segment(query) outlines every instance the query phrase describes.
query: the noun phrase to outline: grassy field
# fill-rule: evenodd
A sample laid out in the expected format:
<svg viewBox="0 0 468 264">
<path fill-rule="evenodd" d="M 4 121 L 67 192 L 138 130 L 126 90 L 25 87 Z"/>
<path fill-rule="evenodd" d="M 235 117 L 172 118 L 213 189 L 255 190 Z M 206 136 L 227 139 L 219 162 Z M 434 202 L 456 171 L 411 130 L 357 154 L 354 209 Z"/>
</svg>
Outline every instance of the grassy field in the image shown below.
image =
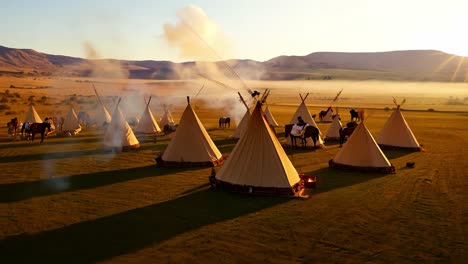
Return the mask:
<svg viewBox="0 0 468 264">
<path fill-rule="evenodd" d="M 333 143 L 318 151 L 286 150 L 298 172 L 317 175 L 318 188 L 310 192 L 311 198 L 306 200 L 283 197 L 253 197 L 211 190 L 208 185 L 209 168 L 169 169 L 156 168 L 154 158 L 168 143 L 171 137 L 161 136 L 155 144 L 150 138 L 141 138 L 142 147 L 138 151 L 118 153 L 104 151 L 101 145 L 102 131 L 88 130 L 72 138 L 48 137 L 44 144 L 13 141 L 3 138 L 0 144 L 0 263 L 87 263 L 92 262 L 127 263 L 363 263 L 463 263 L 467 260 L 468 190 L 466 152 L 468 114 L 411 111 L 403 113 L 426 152 L 384 151 L 398 172 L 393 175 L 351 173 L 328 168 L 327 162 L 338 152 L 338 145 Z M 234 129 L 220 130 L 215 127 L 219 113 L 199 105 L 197 113 L 222 153 L 228 155 L 236 142 L 229 138 Z M 281 125 L 288 123 L 299 102 L 296 92 L 278 91 L 276 97 L 272 94 L 270 108 Z M 366 124 L 375 137 L 391 112 L 372 109 Z M 365 98 L 366 106 L 375 107 L 376 97 Z M 178 119 L 184 106 L 174 107 L 174 117 Z M 323 134 L 330 124 L 318 123 Z M 417 164 L 411 169 L 404 167 L 409 160 Z M 282 128 L 277 128 L 279 137 L 283 143 Z M 321 107 L 313 106 L 310 111 L 317 112 Z M 357 95 L 350 105 L 363 98 Z M 59 107 L 59 94 L 55 96 Z M 389 100 L 380 96 L 380 101 Z"/>
</svg>

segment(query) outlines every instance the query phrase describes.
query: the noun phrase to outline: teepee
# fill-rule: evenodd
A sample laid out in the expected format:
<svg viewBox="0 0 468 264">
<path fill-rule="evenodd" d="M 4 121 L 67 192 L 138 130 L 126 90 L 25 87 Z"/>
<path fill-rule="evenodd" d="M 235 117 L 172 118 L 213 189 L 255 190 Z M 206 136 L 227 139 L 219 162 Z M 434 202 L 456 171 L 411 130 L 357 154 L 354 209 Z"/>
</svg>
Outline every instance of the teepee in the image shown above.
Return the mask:
<svg viewBox="0 0 468 264">
<path fill-rule="evenodd" d="M 238 139 L 242 137 L 244 135 L 248 125 L 251 115 L 249 108 L 247 104 L 240 93 L 238 92 L 240 99 L 246 108 L 246 112 L 241 120 L 237 126 L 232 136 L 233 138 Z"/>
<path fill-rule="evenodd" d="M 119 149 L 126 150 L 130 149 L 139 148 L 140 146 L 139 142 L 135 136 L 131 128 L 125 118 L 119 107 L 120 98 L 116 105 L 116 107 L 112 115 L 112 119 L 106 130 L 103 143 L 106 148 Z"/>
<path fill-rule="evenodd" d="M 40 123 L 44 122 L 42 120 L 35 109 L 36 108 L 32 105 L 34 104 L 30 104 L 29 109 L 24 119 L 23 123 L 25 123 L 29 121 L 30 124 L 36 123 Z"/>
<path fill-rule="evenodd" d="M 403 100 L 402 104 L 398 104 L 394 98 L 394 101 L 396 108 L 389 118 L 380 132 L 376 139 L 377 143 L 382 147 L 391 147 L 404 148 L 416 150 L 420 150 L 420 145 L 402 114 L 400 107 L 407 100 Z"/>
<path fill-rule="evenodd" d="M 342 127 L 342 124 L 340 120 L 340 115 L 338 114 L 336 114 L 333 119 L 332 123 L 327 131 L 327 133 L 325 137 L 325 141 L 328 141 L 339 140 L 340 136 L 339 131 Z"/>
<path fill-rule="evenodd" d="M 163 153 L 162 156 L 157 158 L 157 165 L 163 167 L 191 167 L 216 166 L 220 164 L 224 161 L 224 158 L 212 140 L 190 104 L 189 97 L 187 97 L 188 104 L 181 117 L 178 127 L 174 136 Z"/>
<path fill-rule="evenodd" d="M 232 189 L 237 191 L 255 193 L 294 194 L 302 189 L 298 173 L 289 159 L 276 136 L 269 126 L 267 121 L 263 115 L 260 102 L 258 101 L 248 124 L 247 130 L 237 143 L 225 163 L 216 175 L 216 182 L 218 187 Z"/>
<path fill-rule="evenodd" d="M 275 119 L 270 111 L 268 106 L 266 106 L 266 108 L 264 112 L 265 114 L 265 118 L 266 116 L 267 121 L 271 126 L 278 127 L 279 125 Z"/>
<path fill-rule="evenodd" d="M 107 125 L 111 123 L 112 118 L 109 112 L 98 94 L 96 89 L 93 84 L 94 91 L 99 103 L 99 108 L 95 116 L 95 122 L 98 128 L 106 127 L 104 126 Z"/>
<path fill-rule="evenodd" d="M 64 119 L 62 126 L 61 132 L 70 132 L 71 135 L 75 135 L 81 131 L 81 127 L 76 113 L 71 104 L 70 107 Z"/>
<path fill-rule="evenodd" d="M 362 171 L 369 171 L 389 173 L 394 173 L 395 169 L 389 161 L 378 145 L 370 132 L 364 124 L 364 117 L 361 112 L 361 123 L 357 126 L 352 134 L 340 150 L 339 150 L 334 159 L 330 160 L 329 163 L 330 167 L 334 167 Z"/>
<path fill-rule="evenodd" d="M 319 139 L 317 142 L 317 147 L 325 147 L 324 142 L 322 138 L 322 133 L 318 127 L 316 123 L 312 117 L 305 103 L 305 101 L 309 94 L 308 92 L 304 98 L 300 93 L 299 95 L 302 101 L 292 118 L 290 122 L 290 124 L 294 124 L 298 121 L 297 117 L 301 116 L 304 121 L 304 122 L 308 123 L 309 126 L 313 126 L 317 128 L 319 131 Z M 307 138 L 306 141 L 306 146 L 308 147 L 312 147 L 314 146 L 313 142 L 311 138 Z M 286 146 L 292 146 L 292 143 L 290 137 L 287 137 Z"/>
<path fill-rule="evenodd" d="M 143 113 L 140 119 L 138 124 L 135 129 L 135 133 L 150 133 L 152 134 L 161 132 L 161 130 L 156 121 L 149 107 L 150 101 L 151 101 L 151 97 L 150 97 L 146 105 L 145 111 Z"/>
<path fill-rule="evenodd" d="M 159 127 L 163 129 L 166 124 L 172 125 L 175 124 L 175 123 L 171 114 L 169 110 L 166 105 L 163 105 L 164 113 L 159 122 Z"/>
</svg>

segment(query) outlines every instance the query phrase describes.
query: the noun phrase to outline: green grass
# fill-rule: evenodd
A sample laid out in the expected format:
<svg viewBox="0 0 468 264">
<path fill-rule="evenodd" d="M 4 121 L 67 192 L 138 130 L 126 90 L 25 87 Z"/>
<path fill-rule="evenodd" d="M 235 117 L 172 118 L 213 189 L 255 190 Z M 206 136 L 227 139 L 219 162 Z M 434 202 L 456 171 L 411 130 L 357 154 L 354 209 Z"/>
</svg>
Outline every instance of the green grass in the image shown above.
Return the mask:
<svg viewBox="0 0 468 264">
<path fill-rule="evenodd" d="M 466 260 L 468 211 L 466 190 L 468 190 L 466 154 L 468 115 L 452 113 L 405 112 L 404 114 L 420 143 L 424 144 L 425 152 L 384 151 L 398 172 L 393 175 L 347 172 L 329 168 L 327 163 L 339 149 L 335 143 L 317 151 L 287 150 L 288 155 L 299 172 L 316 175 L 318 179 L 317 189 L 310 191 L 311 199 L 305 200 L 282 197 L 261 197 L 234 194 L 210 189 L 208 183 L 210 168 L 163 169 L 155 167 L 154 157 L 168 145 L 170 138 L 162 136 L 154 144 L 151 138 L 142 139 L 142 148 L 136 151 L 115 153 L 101 150 L 101 132 L 87 131 L 73 138 L 48 137 L 43 144 L 0 140 L 0 263 L 88 263 L 101 261 L 113 263 L 131 262 L 150 263 L 184 262 L 195 263 L 337 263 L 347 262 L 434 263 L 462 263 Z M 200 118 L 207 124 L 210 134 L 222 153 L 229 154 L 236 141 L 229 138 L 233 130 L 213 129 L 218 114 L 200 111 Z M 366 123 L 370 131 L 376 135 L 391 112 L 375 110 Z M 281 124 L 288 122 L 295 108 L 271 105 L 270 109 Z M 404 166 L 410 160 L 416 164 L 412 170 Z M 324 134 L 329 124 L 318 123 Z M 283 128 L 277 128 L 278 135 Z"/>
</svg>

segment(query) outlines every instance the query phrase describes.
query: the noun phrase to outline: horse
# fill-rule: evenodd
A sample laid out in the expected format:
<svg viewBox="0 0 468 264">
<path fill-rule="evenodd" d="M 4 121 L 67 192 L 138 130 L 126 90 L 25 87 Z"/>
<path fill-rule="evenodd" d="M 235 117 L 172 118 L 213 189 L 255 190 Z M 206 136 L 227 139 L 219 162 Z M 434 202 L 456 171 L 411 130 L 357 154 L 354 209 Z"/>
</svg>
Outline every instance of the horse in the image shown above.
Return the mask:
<svg viewBox="0 0 468 264">
<path fill-rule="evenodd" d="M 11 119 L 11 121 L 7 123 L 8 130 L 8 134 L 11 135 L 15 135 L 17 134 L 18 122 L 19 124 L 18 119 L 16 116 L 15 118 Z"/>
<path fill-rule="evenodd" d="M 89 126 L 91 123 L 91 119 L 89 114 L 85 112 L 81 111 L 77 113 L 77 115 L 80 125 L 85 128 L 88 128 L 88 124 Z"/>
<path fill-rule="evenodd" d="M 48 129 L 48 132 L 51 132 L 51 124 L 47 122 L 42 122 L 44 123 L 34 123 L 30 125 L 31 140 L 33 143 L 35 136 L 36 133 L 40 133 L 41 135 L 41 140 L 40 142 L 42 143 L 44 139 L 45 130 Z"/>
<path fill-rule="evenodd" d="M 230 126 L 230 121 L 231 121 L 230 117 L 220 117 L 219 120 L 219 128 L 227 128 L 225 127 L 229 128 Z"/>
<path fill-rule="evenodd" d="M 164 134 L 166 135 L 176 131 L 176 130 L 178 126 L 177 124 L 173 124 L 167 123 L 169 124 L 164 125 L 163 130 Z"/>
<path fill-rule="evenodd" d="M 62 133 L 62 129 L 64 122 L 65 119 L 62 117 L 54 116 L 56 117 L 52 117 L 52 122 L 54 123 L 56 131 L 60 133 L 61 131 Z"/>
<path fill-rule="evenodd" d="M 322 121 L 323 121 L 323 119 L 327 114 L 330 110 L 333 114 L 333 112 L 332 107 L 328 107 L 328 109 L 326 110 L 320 111 L 319 114 L 319 120 Z"/>
<path fill-rule="evenodd" d="M 358 125 L 357 122 L 353 121 L 346 123 L 346 126 L 342 127 L 339 131 L 340 137 L 339 143 L 340 141 L 340 148 L 344 142 L 346 136 L 351 136 L 351 135 L 355 129 Z"/>
<path fill-rule="evenodd" d="M 301 142 L 304 147 L 306 147 L 307 138 L 311 138 L 314 144 L 314 147 L 313 149 L 315 152 L 316 148 L 316 144 L 319 139 L 319 129 L 313 126 L 309 125 L 305 127 L 305 130 L 301 136 L 295 136 L 291 134 L 292 129 L 294 125 L 295 124 L 288 124 L 286 125 L 285 126 L 285 137 L 286 137 L 290 136 L 291 140 L 292 147 L 296 147 L 296 139 L 301 139 Z"/>
<path fill-rule="evenodd" d="M 351 116 L 351 121 L 355 121 L 353 120 L 356 119 L 356 121 L 360 121 L 360 120 L 359 116 L 358 111 L 354 110 L 356 109 L 352 109 L 349 111 Z"/>
</svg>

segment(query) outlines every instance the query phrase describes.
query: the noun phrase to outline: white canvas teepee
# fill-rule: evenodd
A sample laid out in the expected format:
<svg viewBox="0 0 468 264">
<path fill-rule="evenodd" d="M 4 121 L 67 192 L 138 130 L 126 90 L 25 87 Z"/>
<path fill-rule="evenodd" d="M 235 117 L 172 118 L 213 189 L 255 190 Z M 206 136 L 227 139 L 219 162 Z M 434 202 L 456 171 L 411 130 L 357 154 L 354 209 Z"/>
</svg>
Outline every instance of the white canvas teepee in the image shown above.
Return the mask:
<svg viewBox="0 0 468 264">
<path fill-rule="evenodd" d="M 330 106 L 327 110 L 326 114 L 323 117 L 321 121 L 322 122 L 333 122 L 333 111 L 331 107 Z"/>
<path fill-rule="evenodd" d="M 175 124 L 175 123 L 171 114 L 169 110 L 165 104 L 164 107 L 164 113 L 159 122 L 159 127 L 163 129 L 166 124 Z"/>
<path fill-rule="evenodd" d="M 395 169 L 377 144 L 375 140 L 363 122 L 361 122 L 355 129 L 354 131 L 347 141 L 337 153 L 334 159 L 330 160 L 328 164 L 332 167 L 335 167 L 353 170 L 382 172 L 387 173 L 394 173 Z"/>
<path fill-rule="evenodd" d="M 338 114 L 336 114 L 334 118 L 332 123 L 327 131 L 327 133 L 325 137 L 325 141 L 338 140 L 339 140 L 340 136 L 339 131 L 342 127 L 342 124 L 340 120 L 340 115 Z"/>
<path fill-rule="evenodd" d="M 103 145 L 107 148 L 127 150 L 128 149 L 139 148 L 140 146 L 138 139 L 134 135 L 133 131 L 124 117 L 119 107 L 120 98 L 113 113 L 111 122 L 108 126 L 104 135 L 104 140 Z"/>
<path fill-rule="evenodd" d="M 380 132 L 376 139 L 377 143 L 383 147 L 392 147 L 412 149 L 416 150 L 420 150 L 420 145 L 402 114 L 399 104 L 391 115 Z"/>
<path fill-rule="evenodd" d="M 243 117 L 237 126 L 232 136 L 233 138 L 238 139 L 242 137 L 247 129 L 249 121 L 251 117 L 251 114 L 249 110 L 247 110 Z"/>
<path fill-rule="evenodd" d="M 265 114 L 265 116 L 268 122 L 271 126 L 278 127 L 279 125 L 275 119 L 270 111 L 268 106 L 267 106 L 264 112 Z"/>
<path fill-rule="evenodd" d="M 174 136 L 163 153 L 162 156 L 157 158 L 157 165 L 163 167 L 183 167 L 206 166 L 215 166 L 221 164 L 224 160 L 224 158 L 212 140 L 190 104 L 188 96 L 187 98 L 188 104 L 182 115 L 179 125 Z"/>
<path fill-rule="evenodd" d="M 237 126 L 232 136 L 233 138 L 238 139 L 242 137 L 244 135 L 248 125 L 251 115 L 250 110 L 247 104 L 240 93 L 238 93 L 239 96 L 242 102 L 246 108 L 246 112 L 241 120 Z"/>
<path fill-rule="evenodd" d="M 161 130 L 154 117 L 149 107 L 150 101 L 151 101 L 151 97 L 150 97 L 145 109 L 140 119 L 138 124 L 135 129 L 135 133 L 152 133 L 152 134 L 161 132 Z"/>
<path fill-rule="evenodd" d="M 325 147 L 324 142 L 322 137 L 322 133 L 318 127 L 316 123 L 312 117 L 305 103 L 306 98 L 310 94 L 306 94 L 304 98 L 300 95 L 302 102 L 294 114 L 290 122 L 290 124 L 294 124 L 298 122 L 298 117 L 301 116 L 304 121 L 304 122 L 308 123 L 309 126 L 313 126 L 317 128 L 319 131 L 319 139 L 317 142 L 317 147 Z M 314 146 L 313 142 L 311 138 L 307 138 L 306 141 L 306 146 L 308 147 L 312 147 Z M 287 137 L 286 146 L 292 146 L 292 143 L 290 137 Z"/>
<path fill-rule="evenodd" d="M 64 119 L 62 126 L 61 132 L 70 132 L 73 136 L 81 131 L 81 127 L 76 113 L 73 108 L 74 107 L 70 105 L 69 109 Z"/>
<path fill-rule="evenodd" d="M 40 123 L 44 122 L 42 120 L 35 109 L 35 107 L 31 104 L 29 107 L 28 112 L 27 112 L 25 117 L 23 123 L 29 122 L 30 124 L 35 123 Z"/>
<path fill-rule="evenodd" d="M 98 100 L 99 104 L 99 106 L 97 112 L 95 116 L 95 122 L 98 128 L 100 128 L 111 123 L 112 118 L 109 112 L 104 104 L 101 99 L 97 92 L 96 88 L 94 88 L 95 94 Z"/>
<path fill-rule="evenodd" d="M 298 191 L 300 179 L 298 173 L 284 151 L 276 136 L 270 128 L 262 113 L 261 104 L 257 103 L 248 124 L 247 130 L 243 137 L 239 140 L 220 171 L 216 174 L 217 184 L 222 187 L 232 187 L 235 189 L 249 188 L 248 192 L 267 191 L 274 193 L 282 193 L 291 194 Z"/>
</svg>

